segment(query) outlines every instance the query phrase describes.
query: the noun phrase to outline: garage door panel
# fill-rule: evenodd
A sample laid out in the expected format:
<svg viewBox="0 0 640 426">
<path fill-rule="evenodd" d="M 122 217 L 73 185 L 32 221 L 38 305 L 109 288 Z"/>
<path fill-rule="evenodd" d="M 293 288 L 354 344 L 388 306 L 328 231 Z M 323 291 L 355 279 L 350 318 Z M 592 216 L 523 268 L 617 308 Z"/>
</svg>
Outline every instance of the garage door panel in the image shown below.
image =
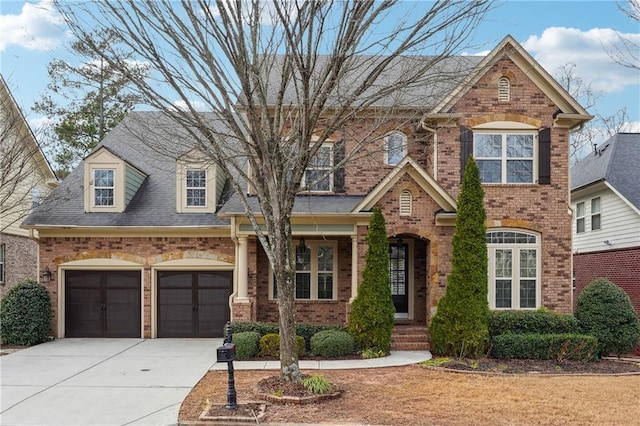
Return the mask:
<svg viewBox="0 0 640 426">
<path fill-rule="evenodd" d="M 65 272 L 65 336 L 70 337 L 141 337 L 141 280 L 139 271 L 88 271 L 74 270 Z"/>
<path fill-rule="evenodd" d="M 158 337 L 222 337 L 224 325 L 229 318 L 228 299 L 232 290 L 232 273 L 228 271 L 189 271 L 185 272 L 162 271 L 158 273 Z"/>
</svg>

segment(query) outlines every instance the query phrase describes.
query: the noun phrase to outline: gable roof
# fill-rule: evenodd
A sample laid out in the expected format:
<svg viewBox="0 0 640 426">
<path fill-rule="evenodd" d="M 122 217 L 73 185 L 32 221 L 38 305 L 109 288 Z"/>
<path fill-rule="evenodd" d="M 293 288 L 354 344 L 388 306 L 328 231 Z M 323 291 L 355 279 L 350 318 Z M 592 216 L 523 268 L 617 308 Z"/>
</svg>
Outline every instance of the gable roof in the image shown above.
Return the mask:
<svg viewBox="0 0 640 426">
<path fill-rule="evenodd" d="M 571 191 L 574 192 L 599 182 L 605 182 L 637 209 L 640 210 L 640 133 L 618 133 L 597 148 L 593 152 L 582 159 L 571 168 Z"/>
<path fill-rule="evenodd" d="M 220 218 L 216 213 L 195 213 L 181 214 L 176 212 L 176 173 L 177 169 L 176 158 L 193 148 L 196 141 L 185 131 L 177 126 L 164 114 L 157 112 L 132 112 L 117 126 L 111 130 L 94 152 L 103 148 L 147 175 L 147 177 L 123 213 L 85 213 L 83 181 L 84 161 L 80 163 L 49 197 L 23 221 L 23 227 L 34 228 L 57 227 L 156 227 L 160 226 L 183 227 L 205 227 L 228 226 L 229 220 Z"/>
<path fill-rule="evenodd" d="M 527 74 L 546 95 L 557 105 L 560 111 L 553 117 L 557 120 L 567 120 L 574 127 L 584 121 L 588 121 L 593 117 L 529 54 L 511 35 L 507 35 L 489 54 L 480 61 L 472 72 L 466 75 L 463 82 L 451 91 L 447 96 L 443 97 L 427 115 L 448 113 L 455 103 L 459 101 L 470 88 L 482 78 L 491 67 L 504 57 L 508 57 Z"/>
<path fill-rule="evenodd" d="M 455 212 L 457 208 L 455 199 L 449 195 L 443 187 L 417 163 L 414 160 L 407 156 L 359 203 L 353 209 L 354 213 L 371 210 L 376 203 L 397 183 L 400 178 L 406 174 L 410 175 L 423 190 L 441 207 L 444 212 Z"/>
</svg>

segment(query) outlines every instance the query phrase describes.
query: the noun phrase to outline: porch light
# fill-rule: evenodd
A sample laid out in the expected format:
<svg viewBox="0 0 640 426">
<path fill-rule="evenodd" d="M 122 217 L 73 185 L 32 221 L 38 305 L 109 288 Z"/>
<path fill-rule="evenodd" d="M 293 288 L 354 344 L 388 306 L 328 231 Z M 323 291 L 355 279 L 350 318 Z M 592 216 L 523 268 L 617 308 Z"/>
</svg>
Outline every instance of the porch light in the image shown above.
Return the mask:
<svg viewBox="0 0 640 426">
<path fill-rule="evenodd" d="M 48 266 L 45 266 L 42 276 L 43 283 L 49 283 L 51 279 L 52 275 L 52 274 Z"/>
</svg>

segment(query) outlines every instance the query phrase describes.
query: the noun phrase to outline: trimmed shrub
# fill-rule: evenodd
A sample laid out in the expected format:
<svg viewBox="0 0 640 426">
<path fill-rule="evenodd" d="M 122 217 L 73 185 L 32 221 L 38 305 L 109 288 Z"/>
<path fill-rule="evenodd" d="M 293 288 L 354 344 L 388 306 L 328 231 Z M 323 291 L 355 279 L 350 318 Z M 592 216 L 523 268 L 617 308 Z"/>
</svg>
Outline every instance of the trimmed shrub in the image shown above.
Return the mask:
<svg viewBox="0 0 640 426">
<path fill-rule="evenodd" d="M 574 316 L 567 314 L 562 314 L 546 310 L 540 309 L 535 311 L 494 311 L 490 313 L 488 326 L 490 336 L 493 337 L 504 334 L 522 334 L 527 333 L 550 334 L 578 333 L 578 322 Z"/>
<path fill-rule="evenodd" d="M 565 360 L 588 361 L 594 360 L 598 344 L 596 338 L 590 335 L 572 334 L 504 334 L 493 337 L 492 356 L 496 358 L 507 358 L 553 360 L 560 361 Z"/>
<path fill-rule="evenodd" d="M 628 296 L 622 289 L 607 279 L 598 278 L 586 286 L 578 298 L 575 311 L 575 315 L 581 332 L 596 337 L 598 341 L 598 356 L 604 356 L 613 353 L 618 355 L 631 352 L 640 340 L 640 324 L 638 317 Z"/>
<path fill-rule="evenodd" d="M 280 354 L 280 335 L 276 333 L 270 333 L 265 335 L 260 338 L 259 348 L 259 356 L 267 356 L 278 357 Z M 301 336 L 296 336 L 296 344 L 298 357 L 306 355 L 306 348 L 304 338 Z"/>
<path fill-rule="evenodd" d="M 268 323 L 254 322 L 232 322 L 231 325 L 233 334 L 244 332 L 250 332 L 248 331 L 257 332 L 261 336 L 272 333 L 278 334 L 279 330 L 278 326 L 273 324 Z"/>
<path fill-rule="evenodd" d="M 0 333 L 1 339 L 4 344 L 26 345 L 31 346 L 47 341 L 51 326 L 51 301 L 49 291 L 42 285 L 32 280 L 25 280 L 9 290 L 0 302 Z"/>
<path fill-rule="evenodd" d="M 469 157 L 466 164 L 461 188 L 458 199 L 454 234 L 452 240 L 452 272 L 448 277 L 445 295 L 439 300 L 436 313 L 430 324 L 430 335 L 435 353 L 445 355 L 460 357 L 478 357 L 484 355 L 489 343 L 488 321 L 489 313 L 488 297 L 486 228 L 485 224 L 486 214 L 483 203 L 484 193 L 480 181 L 479 172 L 473 157 Z"/>
<path fill-rule="evenodd" d="M 244 360 L 255 357 L 259 354 L 260 335 L 254 331 L 243 332 L 235 333 L 232 340 L 236 348 L 236 360 Z"/>
<path fill-rule="evenodd" d="M 357 296 L 353 302 L 351 309 L 348 328 L 359 350 L 369 349 L 378 350 L 389 352 L 391 344 L 391 336 L 394 323 L 395 308 L 393 302 L 390 285 L 389 270 L 389 246 L 387 238 L 385 221 L 380 209 L 375 207 L 372 214 L 366 239 L 368 247 L 365 257 L 365 265 L 362 275 L 362 281 L 359 287 Z"/>
<path fill-rule="evenodd" d="M 314 355 L 329 358 L 335 358 L 351 354 L 355 352 L 355 343 L 353 338 L 348 332 L 333 330 L 324 330 L 312 336 L 310 343 L 311 351 Z"/>
<path fill-rule="evenodd" d="M 327 326 L 329 325 L 313 325 L 302 323 L 298 323 L 300 324 L 296 324 L 296 335 L 304 337 L 306 345 L 306 350 L 309 351 L 311 350 L 310 342 L 312 337 L 316 334 L 322 331 L 329 330 L 347 331 L 347 327 L 336 325 Z"/>
</svg>

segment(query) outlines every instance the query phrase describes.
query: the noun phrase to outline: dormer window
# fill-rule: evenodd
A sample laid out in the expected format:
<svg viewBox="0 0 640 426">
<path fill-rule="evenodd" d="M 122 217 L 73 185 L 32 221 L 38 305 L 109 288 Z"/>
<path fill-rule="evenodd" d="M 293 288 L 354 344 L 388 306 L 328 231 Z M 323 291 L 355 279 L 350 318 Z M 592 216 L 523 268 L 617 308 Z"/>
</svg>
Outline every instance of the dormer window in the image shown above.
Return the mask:
<svg viewBox="0 0 640 426">
<path fill-rule="evenodd" d="M 114 196 L 115 186 L 115 169 L 93 169 L 94 195 L 94 201 L 93 205 L 97 207 L 102 206 L 113 207 L 115 202 Z"/>
<path fill-rule="evenodd" d="M 399 132 L 394 132 L 384 137 L 385 164 L 390 165 L 397 165 L 405 157 L 406 153 L 406 137 L 403 133 Z"/>
<path fill-rule="evenodd" d="M 206 170 L 202 169 L 188 169 L 186 172 L 186 203 L 187 207 L 206 207 Z"/>
<path fill-rule="evenodd" d="M 501 102 L 509 102 L 510 100 L 510 80 L 506 77 L 501 77 L 498 81 L 498 101 Z"/>
</svg>

